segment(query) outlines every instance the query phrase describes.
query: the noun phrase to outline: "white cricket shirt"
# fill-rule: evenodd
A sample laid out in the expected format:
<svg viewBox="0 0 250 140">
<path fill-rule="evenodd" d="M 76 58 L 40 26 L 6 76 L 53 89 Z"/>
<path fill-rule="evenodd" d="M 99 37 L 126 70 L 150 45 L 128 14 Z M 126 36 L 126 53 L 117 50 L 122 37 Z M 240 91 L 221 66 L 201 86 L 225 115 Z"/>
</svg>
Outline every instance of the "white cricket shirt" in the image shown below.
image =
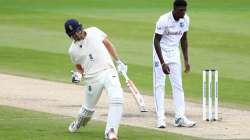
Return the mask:
<svg viewBox="0 0 250 140">
<path fill-rule="evenodd" d="M 115 68 L 111 57 L 108 51 L 103 43 L 103 41 L 107 36 L 106 34 L 99 29 L 95 27 L 91 27 L 84 30 L 87 34 L 84 40 L 78 41 L 77 42 L 73 41 L 69 49 L 69 54 L 73 63 L 76 64 L 80 64 L 84 69 L 84 77 L 87 78 L 95 76 L 100 72 L 106 69 L 113 68 Z"/>
<path fill-rule="evenodd" d="M 178 21 L 175 20 L 171 11 L 161 16 L 158 20 L 156 24 L 156 26 L 155 33 L 163 35 L 162 36 L 160 43 L 160 46 L 163 51 L 164 56 L 163 56 L 167 63 L 180 63 L 180 53 L 179 48 L 180 40 L 185 32 L 187 32 L 189 28 L 189 17 L 186 15 Z"/>
<path fill-rule="evenodd" d="M 173 16 L 172 11 L 161 16 L 157 22 L 156 25 L 155 33 L 163 35 L 162 36 L 161 43 L 160 41 L 161 46 L 174 47 L 178 47 L 180 42 L 180 40 L 184 32 L 187 32 L 189 28 L 189 18 L 187 15 L 183 16 L 185 17 L 178 20 L 180 21 L 176 21 Z"/>
</svg>

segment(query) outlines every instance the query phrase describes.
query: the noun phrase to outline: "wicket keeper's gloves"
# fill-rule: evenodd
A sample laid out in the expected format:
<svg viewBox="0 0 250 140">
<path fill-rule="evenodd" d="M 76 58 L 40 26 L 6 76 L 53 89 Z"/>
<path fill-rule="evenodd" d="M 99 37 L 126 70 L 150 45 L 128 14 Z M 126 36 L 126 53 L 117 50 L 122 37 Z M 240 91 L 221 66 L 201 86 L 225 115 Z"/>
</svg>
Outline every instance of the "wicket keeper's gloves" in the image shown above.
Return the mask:
<svg viewBox="0 0 250 140">
<path fill-rule="evenodd" d="M 81 81 L 82 75 L 82 74 L 76 71 L 71 71 L 72 75 L 72 83 L 79 83 Z"/>
<path fill-rule="evenodd" d="M 116 62 L 117 66 L 117 70 L 119 74 L 123 72 L 127 73 L 128 68 L 127 65 L 120 60 L 117 60 Z"/>
</svg>

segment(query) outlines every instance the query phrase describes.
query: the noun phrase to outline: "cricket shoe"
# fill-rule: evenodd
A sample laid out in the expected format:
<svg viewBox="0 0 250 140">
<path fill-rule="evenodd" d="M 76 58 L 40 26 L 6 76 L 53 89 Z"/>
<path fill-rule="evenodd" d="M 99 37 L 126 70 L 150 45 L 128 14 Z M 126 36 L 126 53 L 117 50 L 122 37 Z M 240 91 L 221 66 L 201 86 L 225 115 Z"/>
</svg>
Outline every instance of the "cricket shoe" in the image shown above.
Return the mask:
<svg viewBox="0 0 250 140">
<path fill-rule="evenodd" d="M 184 116 L 185 117 L 177 118 L 175 121 L 175 126 L 178 127 L 192 127 L 196 125 L 196 122 L 189 120 Z"/>
<path fill-rule="evenodd" d="M 77 121 L 72 122 L 69 126 L 68 130 L 70 131 L 68 132 L 74 133 L 78 131 L 81 125 L 79 121 L 75 120 Z"/>
<path fill-rule="evenodd" d="M 111 128 L 107 134 L 105 135 L 105 139 L 110 140 L 118 140 L 118 138 L 115 133 L 114 128 Z"/>
<path fill-rule="evenodd" d="M 166 128 L 166 124 L 165 120 L 159 119 L 161 120 L 157 120 L 157 128 Z"/>
</svg>

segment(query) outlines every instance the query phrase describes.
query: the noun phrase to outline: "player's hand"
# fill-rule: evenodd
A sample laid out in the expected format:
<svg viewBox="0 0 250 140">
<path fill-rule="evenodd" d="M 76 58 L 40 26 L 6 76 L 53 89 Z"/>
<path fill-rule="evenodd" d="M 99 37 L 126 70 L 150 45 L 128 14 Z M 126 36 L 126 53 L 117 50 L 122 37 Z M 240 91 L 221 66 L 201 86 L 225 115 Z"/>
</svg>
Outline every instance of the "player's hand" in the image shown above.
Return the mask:
<svg viewBox="0 0 250 140">
<path fill-rule="evenodd" d="M 162 64 L 162 69 L 164 73 L 168 75 L 169 73 L 170 75 L 170 70 L 167 64 L 165 63 Z"/>
<path fill-rule="evenodd" d="M 120 60 L 117 60 L 116 62 L 117 66 L 117 70 L 119 74 L 123 72 L 127 73 L 128 68 L 127 65 Z"/>
<path fill-rule="evenodd" d="M 190 65 L 189 65 L 188 61 L 185 61 L 184 63 L 185 67 L 185 71 L 183 72 L 188 73 L 189 73 L 190 69 Z"/>
<path fill-rule="evenodd" d="M 71 71 L 72 75 L 72 83 L 80 83 L 81 82 L 82 74 L 76 71 Z"/>
</svg>

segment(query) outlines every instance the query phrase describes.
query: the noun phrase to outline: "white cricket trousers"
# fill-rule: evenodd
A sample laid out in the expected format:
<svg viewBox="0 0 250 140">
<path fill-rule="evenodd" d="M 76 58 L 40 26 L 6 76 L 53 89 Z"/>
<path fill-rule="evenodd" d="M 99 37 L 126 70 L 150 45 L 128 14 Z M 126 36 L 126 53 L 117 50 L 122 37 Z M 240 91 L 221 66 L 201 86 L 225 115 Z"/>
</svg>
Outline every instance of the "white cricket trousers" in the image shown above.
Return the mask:
<svg viewBox="0 0 250 140">
<path fill-rule="evenodd" d="M 85 91 L 85 97 L 84 102 L 80 111 L 84 109 L 85 108 L 89 110 L 94 110 L 95 107 L 99 99 L 104 88 L 106 89 L 108 95 L 109 101 L 109 107 L 107 121 L 105 132 L 105 135 L 111 129 L 109 128 L 113 128 L 115 129 L 115 133 L 118 134 L 118 130 L 120 121 L 122 116 L 123 108 L 123 92 L 116 69 L 108 69 L 101 72 L 96 76 L 92 78 L 89 78 L 85 80 L 86 84 Z"/>
<path fill-rule="evenodd" d="M 182 71 L 181 64 L 179 63 L 169 63 L 168 65 L 170 69 L 170 73 L 169 76 L 172 88 L 173 99 L 174 105 L 175 114 L 175 118 L 184 117 L 185 108 L 184 93 L 182 85 Z M 153 73 L 153 87 L 155 106 L 157 118 L 159 120 L 165 120 L 165 107 L 164 103 L 165 93 L 165 80 L 166 76 L 162 70 L 162 67 L 157 57 L 157 60 L 154 60 Z"/>
</svg>

